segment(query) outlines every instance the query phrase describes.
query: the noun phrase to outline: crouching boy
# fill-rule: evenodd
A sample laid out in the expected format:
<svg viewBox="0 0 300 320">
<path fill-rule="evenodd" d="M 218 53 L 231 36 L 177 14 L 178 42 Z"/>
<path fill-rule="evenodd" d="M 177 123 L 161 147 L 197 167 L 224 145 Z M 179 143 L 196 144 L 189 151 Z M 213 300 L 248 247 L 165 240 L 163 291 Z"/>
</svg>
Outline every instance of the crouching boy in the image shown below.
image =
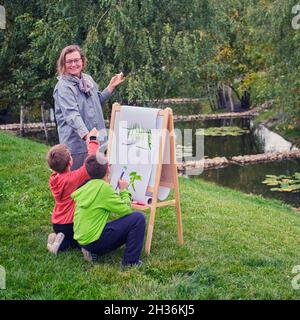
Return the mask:
<svg viewBox="0 0 300 320">
<path fill-rule="evenodd" d="M 71 195 L 77 188 L 90 178 L 84 165 L 77 170 L 71 171 L 71 167 L 73 162 L 71 155 L 66 145 L 62 144 L 59 144 L 52 147 L 49 151 L 47 157 L 48 165 L 53 171 L 50 177 L 49 182 L 50 189 L 55 200 L 55 204 L 52 215 L 52 219 L 53 229 L 55 233 L 51 233 L 48 237 L 47 247 L 50 252 L 55 254 L 59 251 L 63 251 L 73 247 L 80 247 L 73 238 L 73 223 L 74 209 L 75 205 Z M 90 132 L 86 141 L 89 155 L 95 154 L 99 148 L 99 144 L 97 140 L 98 130 L 94 128 Z"/>
<path fill-rule="evenodd" d="M 97 154 L 88 157 L 85 163 L 86 169 L 91 179 L 71 195 L 75 202 L 74 225 L 74 239 L 80 244 L 85 259 L 91 261 L 96 259 L 97 255 L 103 255 L 116 249 L 125 243 L 125 249 L 122 262 L 123 266 L 141 265 L 140 257 L 143 245 L 145 230 L 145 219 L 143 214 L 139 212 L 132 212 L 130 194 L 127 188 L 129 184 L 123 180 L 119 180 L 120 195 L 116 194 L 113 188 L 109 183 L 109 166 L 107 161 L 103 154 L 97 151 Z M 110 213 L 114 213 L 123 217 L 107 223 Z"/>
</svg>

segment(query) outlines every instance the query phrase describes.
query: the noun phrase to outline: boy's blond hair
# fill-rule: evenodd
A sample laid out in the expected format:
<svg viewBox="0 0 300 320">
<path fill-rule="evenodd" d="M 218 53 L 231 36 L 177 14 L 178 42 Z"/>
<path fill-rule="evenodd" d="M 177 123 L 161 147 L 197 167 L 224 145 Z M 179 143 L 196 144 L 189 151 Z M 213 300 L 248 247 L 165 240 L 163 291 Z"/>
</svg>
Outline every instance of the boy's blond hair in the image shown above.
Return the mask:
<svg viewBox="0 0 300 320">
<path fill-rule="evenodd" d="M 49 150 L 49 151 L 47 155 L 47 161 L 50 168 L 56 172 L 61 173 L 65 171 L 66 170 L 71 159 L 70 153 L 66 144 L 59 144 L 54 146 Z"/>
</svg>

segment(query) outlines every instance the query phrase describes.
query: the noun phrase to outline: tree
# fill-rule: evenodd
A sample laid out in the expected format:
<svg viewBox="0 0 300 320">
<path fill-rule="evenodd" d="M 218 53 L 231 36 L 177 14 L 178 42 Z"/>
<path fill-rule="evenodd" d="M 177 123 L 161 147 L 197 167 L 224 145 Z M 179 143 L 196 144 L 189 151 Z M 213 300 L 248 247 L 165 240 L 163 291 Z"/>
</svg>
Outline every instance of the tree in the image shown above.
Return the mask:
<svg viewBox="0 0 300 320">
<path fill-rule="evenodd" d="M 78 43 L 84 50 L 88 58 L 87 72 L 91 74 L 98 83 L 100 88 L 104 88 L 113 74 L 122 71 L 126 74 L 127 81 L 118 89 L 114 99 L 126 103 L 134 103 L 138 100 L 175 97 L 202 97 L 209 93 L 212 106 L 217 103 L 226 93 L 224 88 L 234 91 L 241 97 L 251 89 L 251 99 L 255 104 L 272 99 L 276 105 L 280 105 L 296 116 L 300 111 L 298 99 L 299 84 L 298 80 L 300 33 L 291 27 L 293 1 L 265 0 L 193 0 L 187 1 L 171 0 L 167 1 L 151 0 L 64 0 L 21 1 L 3 1 L 7 11 L 7 29 L 0 32 L 0 108 L 5 109 L 25 104 L 31 107 L 39 106 L 42 100 L 49 106 L 53 104 L 52 92 L 56 81 L 55 69 L 56 61 L 62 48 L 71 43 Z"/>
</svg>

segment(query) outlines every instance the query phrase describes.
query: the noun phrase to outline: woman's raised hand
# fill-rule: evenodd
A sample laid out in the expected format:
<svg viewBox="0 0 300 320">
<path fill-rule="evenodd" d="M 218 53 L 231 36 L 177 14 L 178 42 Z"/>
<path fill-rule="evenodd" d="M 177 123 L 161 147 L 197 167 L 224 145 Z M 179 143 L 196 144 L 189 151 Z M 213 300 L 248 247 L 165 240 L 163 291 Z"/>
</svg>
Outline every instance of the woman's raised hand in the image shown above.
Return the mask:
<svg viewBox="0 0 300 320">
<path fill-rule="evenodd" d="M 120 84 L 125 81 L 126 78 L 125 78 L 123 73 L 121 72 L 112 77 L 108 86 L 108 90 L 109 90 L 111 94 L 114 91 L 115 87 L 119 85 Z"/>
</svg>

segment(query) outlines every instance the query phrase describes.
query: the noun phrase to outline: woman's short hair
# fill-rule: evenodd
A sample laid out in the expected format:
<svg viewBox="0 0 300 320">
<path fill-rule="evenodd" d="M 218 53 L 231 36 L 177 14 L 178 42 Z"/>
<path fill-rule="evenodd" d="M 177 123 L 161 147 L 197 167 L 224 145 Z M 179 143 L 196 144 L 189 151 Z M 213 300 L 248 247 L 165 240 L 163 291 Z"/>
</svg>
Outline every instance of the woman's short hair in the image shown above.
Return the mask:
<svg viewBox="0 0 300 320">
<path fill-rule="evenodd" d="M 87 60 L 83 52 L 79 46 L 74 44 L 66 47 L 61 51 L 59 58 L 57 61 L 57 73 L 58 75 L 62 75 L 65 74 L 65 58 L 67 54 L 74 52 L 79 52 L 83 63 L 83 70 L 86 66 Z"/>
</svg>

